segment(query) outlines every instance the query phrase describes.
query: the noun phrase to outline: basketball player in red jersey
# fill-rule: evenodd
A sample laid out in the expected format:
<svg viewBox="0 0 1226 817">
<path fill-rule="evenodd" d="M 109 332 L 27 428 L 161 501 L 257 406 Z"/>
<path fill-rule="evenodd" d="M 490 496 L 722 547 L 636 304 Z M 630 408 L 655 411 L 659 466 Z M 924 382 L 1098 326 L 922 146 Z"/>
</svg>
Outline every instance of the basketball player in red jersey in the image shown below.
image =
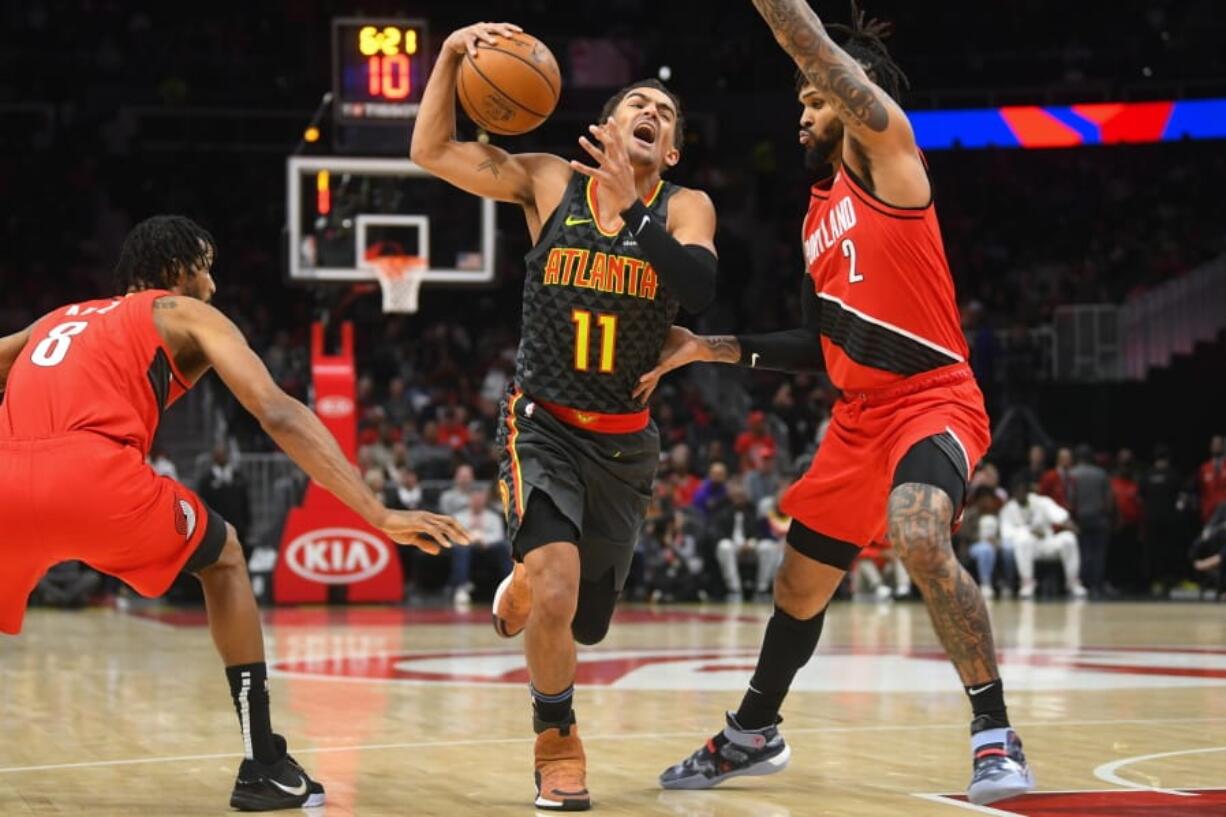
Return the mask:
<svg viewBox="0 0 1226 817">
<path fill-rule="evenodd" d="M 631 396 L 639 377 L 655 365 L 679 308 L 699 312 L 712 301 L 717 264 L 714 248 L 715 210 L 705 193 L 671 184 L 662 178 L 681 158 L 683 116 L 679 99 L 655 79 L 633 83 L 612 96 L 580 145 L 596 161 L 596 167 L 550 154 L 512 154 L 492 145 L 456 139 L 457 67 L 467 58 L 479 72 L 483 63 L 479 46 L 518 32 L 517 25 L 481 23 L 453 32 L 444 43 L 424 93 L 412 136 L 411 159 L 435 175 L 475 195 L 520 205 L 534 246 L 526 256 L 521 337 L 513 389 L 502 405 L 500 483 L 516 565 L 494 596 L 494 629 L 505 638 L 522 632 L 532 694 L 537 809 L 576 811 L 590 808 L 585 755 L 572 705 L 577 642 L 589 645 L 603 641 L 627 576 L 650 497 L 660 449 L 659 434 L 646 409 Z"/>
<path fill-rule="evenodd" d="M 212 368 L 262 426 L 305 472 L 395 541 L 436 553 L 440 543 L 468 541 L 454 520 L 426 513 L 389 510 L 371 493 L 325 427 L 308 408 L 282 392 L 236 326 L 208 303 L 215 289 L 210 270 L 215 252 L 212 236 L 189 219 L 177 216 L 156 216 L 137 225 L 125 239 L 116 273 L 120 296 L 71 304 L 52 311 L 25 330 L 0 341 L 0 564 L 0 632 L 19 633 L 29 595 L 50 565 L 74 559 L 121 579 L 145 596 L 162 595 L 180 572 L 191 572 L 202 582 L 212 637 L 224 663 L 242 733 L 244 753 L 230 803 L 236 809 L 254 811 L 322 805 L 325 791 L 287 754 L 285 740 L 271 731 L 261 623 L 236 532 L 190 490 L 172 479 L 157 475 L 145 461 L 163 411 Z"/>
<path fill-rule="evenodd" d="M 796 371 L 824 368 L 841 392 L 829 429 L 809 471 L 787 491 L 781 509 L 793 518 L 784 560 L 775 582 L 776 609 L 768 626 L 755 673 L 739 710 L 726 716 L 726 727 L 690 757 L 660 775 L 665 788 L 707 788 L 733 776 L 770 774 L 785 767 L 791 754 L 777 727 L 779 709 L 796 672 L 808 661 L 819 639 L 827 604 L 861 548 L 887 535 L 924 597 L 938 635 L 961 678 L 973 708 L 971 801 L 984 805 L 1034 788 L 1020 741 L 1008 722 L 988 614 L 976 583 L 955 558 L 950 541 L 971 473 L 990 443 L 988 418 L 971 370 L 926 170 L 907 118 L 895 100 L 903 77 L 886 52 L 879 23 L 866 24 L 853 4 L 853 28 L 840 48 L 803 0 L 753 0 L 780 43 L 800 67 L 801 142 L 810 158 L 833 169 L 833 176 L 814 186 L 803 235 L 807 272 L 803 286 L 804 328 L 758 336 L 698 337 L 676 328 L 658 367 L 643 378 L 638 394 L 645 397 L 663 372 L 697 360 Z"/>
</svg>

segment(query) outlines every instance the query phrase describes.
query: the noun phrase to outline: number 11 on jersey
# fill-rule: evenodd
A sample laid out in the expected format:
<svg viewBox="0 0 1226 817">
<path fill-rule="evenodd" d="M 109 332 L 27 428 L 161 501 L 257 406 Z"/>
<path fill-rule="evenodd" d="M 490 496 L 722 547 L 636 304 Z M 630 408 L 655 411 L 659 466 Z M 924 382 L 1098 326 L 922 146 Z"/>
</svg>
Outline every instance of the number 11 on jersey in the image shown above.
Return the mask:
<svg viewBox="0 0 1226 817">
<path fill-rule="evenodd" d="M 575 327 L 574 368 L 579 371 L 588 371 L 590 367 L 590 350 L 593 313 L 587 310 L 573 309 L 571 317 Z M 617 323 L 617 315 L 606 313 L 596 313 L 595 317 L 601 331 L 601 340 L 599 366 L 599 373 L 607 374 L 614 372 Z"/>
</svg>

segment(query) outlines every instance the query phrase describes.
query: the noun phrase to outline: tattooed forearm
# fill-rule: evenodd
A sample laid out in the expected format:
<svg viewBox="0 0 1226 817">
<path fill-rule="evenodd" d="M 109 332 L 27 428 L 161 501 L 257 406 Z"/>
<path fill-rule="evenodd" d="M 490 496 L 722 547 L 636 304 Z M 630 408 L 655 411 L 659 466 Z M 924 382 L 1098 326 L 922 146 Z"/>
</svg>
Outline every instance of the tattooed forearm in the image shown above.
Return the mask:
<svg viewBox="0 0 1226 817">
<path fill-rule="evenodd" d="M 710 362 L 737 364 L 741 358 L 741 347 L 735 336 L 703 336 L 698 339 L 707 347 Z"/>
<path fill-rule="evenodd" d="M 888 512 L 890 540 L 901 556 L 911 577 L 923 594 L 936 632 L 965 685 L 981 684 L 998 677 L 994 642 L 987 610 L 977 584 L 956 559 L 950 541 L 950 524 L 953 512 L 951 500 L 943 491 L 930 485 L 906 483 L 894 489 L 889 497 Z"/>
<path fill-rule="evenodd" d="M 754 5 L 772 29 L 776 39 L 794 60 L 807 79 L 828 102 L 834 106 L 845 123 L 864 126 L 875 132 L 884 132 L 889 125 L 889 110 L 859 64 L 830 39 L 819 19 L 805 0 L 753 0 Z"/>
<path fill-rule="evenodd" d="M 156 309 L 173 309 L 177 308 L 177 303 L 174 298 L 164 297 L 154 301 L 153 308 Z"/>
</svg>

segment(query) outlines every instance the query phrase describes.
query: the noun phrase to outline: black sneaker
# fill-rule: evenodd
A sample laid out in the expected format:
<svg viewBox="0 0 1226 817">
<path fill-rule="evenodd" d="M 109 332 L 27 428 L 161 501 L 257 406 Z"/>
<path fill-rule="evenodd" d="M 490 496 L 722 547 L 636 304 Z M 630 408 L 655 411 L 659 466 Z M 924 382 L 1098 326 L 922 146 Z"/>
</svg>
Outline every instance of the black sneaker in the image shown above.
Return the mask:
<svg viewBox="0 0 1226 817">
<path fill-rule="evenodd" d="M 311 808 L 323 805 L 325 800 L 324 786 L 309 777 L 303 767 L 288 753 L 285 739 L 279 735 L 273 735 L 279 758 L 271 764 L 264 764 L 252 759 L 244 759 L 240 767 L 230 802 L 231 807 L 241 811 L 266 811 L 302 807 Z"/>
<path fill-rule="evenodd" d="M 711 788 L 730 778 L 740 776 L 760 776 L 782 771 L 790 760 L 790 751 L 778 729 L 778 723 L 757 730 L 744 730 L 736 721 L 732 712 L 726 714 L 726 727 L 710 739 L 688 758 L 664 771 L 659 778 L 661 786 L 666 789 L 702 789 Z"/>
</svg>

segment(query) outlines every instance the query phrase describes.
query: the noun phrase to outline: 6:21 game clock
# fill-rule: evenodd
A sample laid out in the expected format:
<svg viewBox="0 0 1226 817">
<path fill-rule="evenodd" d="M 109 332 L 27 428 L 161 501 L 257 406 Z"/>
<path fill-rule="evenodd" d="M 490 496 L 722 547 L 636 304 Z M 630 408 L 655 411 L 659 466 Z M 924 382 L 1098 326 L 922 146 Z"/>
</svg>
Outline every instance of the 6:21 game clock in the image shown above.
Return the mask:
<svg viewBox="0 0 1226 817">
<path fill-rule="evenodd" d="M 416 115 L 428 73 L 427 56 L 427 24 L 421 19 L 361 18 L 333 18 L 333 77 L 334 111 L 338 122 L 350 124 L 409 120 Z"/>
</svg>

